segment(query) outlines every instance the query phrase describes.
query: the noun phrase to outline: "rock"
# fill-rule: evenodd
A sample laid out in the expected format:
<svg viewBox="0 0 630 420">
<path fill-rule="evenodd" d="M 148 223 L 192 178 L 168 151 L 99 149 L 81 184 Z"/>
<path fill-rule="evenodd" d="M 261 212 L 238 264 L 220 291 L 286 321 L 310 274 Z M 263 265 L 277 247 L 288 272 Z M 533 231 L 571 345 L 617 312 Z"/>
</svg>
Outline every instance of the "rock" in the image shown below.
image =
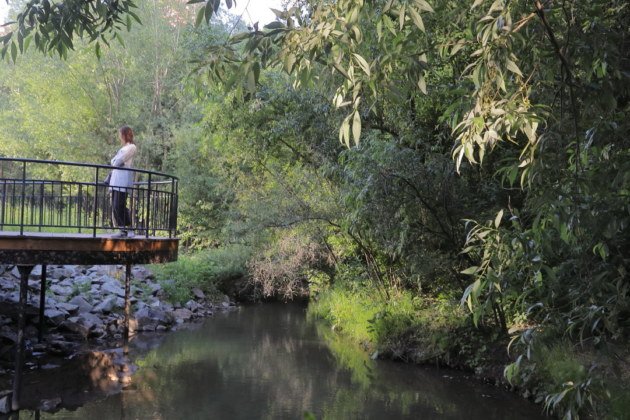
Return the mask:
<svg viewBox="0 0 630 420">
<path fill-rule="evenodd" d="M 67 311 L 52 309 L 46 309 L 44 313 L 44 316 L 49 319 L 52 323 L 56 325 L 60 325 L 66 318 L 68 315 Z"/>
<path fill-rule="evenodd" d="M 159 307 L 162 311 L 167 312 L 172 312 L 174 308 L 173 305 L 167 302 L 160 302 Z"/>
<path fill-rule="evenodd" d="M 221 304 L 223 308 L 228 308 L 230 305 L 230 303 L 226 301 L 223 301 Z"/>
<path fill-rule="evenodd" d="M 125 293 L 124 289 L 120 286 L 116 280 L 111 279 L 111 281 L 105 281 L 101 287 L 101 291 L 116 295 L 120 297 L 124 297 Z"/>
<path fill-rule="evenodd" d="M 36 265 L 31 272 L 29 277 L 33 279 L 41 279 L 42 270 L 42 266 L 40 265 Z"/>
<path fill-rule="evenodd" d="M 90 330 L 97 327 L 102 327 L 104 323 L 102 319 L 99 317 L 91 313 L 82 313 L 77 317 L 82 324 L 86 326 Z"/>
<path fill-rule="evenodd" d="M 87 339 L 90 331 L 88 327 L 82 323 L 80 321 L 76 316 L 72 318 L 68 319 L 61 323 L 60 327 L 69 331 L 80 335 L 83 339 Z"/>
<path fill-rule="evenodd" d="M 51 353 L 61 355 L 66 355 L 72 352 L 75 346 L 74 343 L 61 340 L 53 340 L 55 341 L 50 341 L 50 345 L 48 351 Z"/>
<path fill-rule="evenodd" d="M 166 326 L 162 325 L 159 325 L 156 327 L 156 331 L 159 332 L 163 332 L 167 331 L 168 328 Z"/>
<path fill-rule="evenodd" d="M 202 306 L 193 300 L 188 300 L 190 301 L 186 302 L 185 307 L 189 310 L 193 312 L 197 312 Z"/>
<path fill-rule="evenodd" d="M 102 337 L 106 334 L 105 329 L 104 327 L 95 327 L 94 329 L 90 331 L 89 336 L 90 337 Z"/>
<path fill-rule="evenodd" d="M 52 411 L 56 408 L 61 404 L 62 400 L 59 396 L 55 398 L 49 399 L 45 399 L 40 401 L 39 410 L 46 411 Z"/>
<path fill-rule="evenodd" d="M 179 308 L 181 309 L 177 309 L 173 312 L 173 316 L 175 317 L 176 322 L 179 322 L 180 320 L 185 322 L 190 320 L 192 316 L 192 312 L 190 310 L 183 308 Z"/>
<path fill-rule="evenodd" d="M 78 324 L 84 327 L 89 331 L 99 328 L 103 328 L 103 322 L 100 318 L 93 314 L 85 313 L 78 316 L 75 316 L 68 318 L 68 321 Z"/>
<path fill-rule="evenodd" d="M 144 307 L 138 309 L 134 314 L 135 317 L 138 318 L 145 317 L 149 317 L 150 309 L 149 307 L 145 305 Z"/>
<path fill-rule="evenodd" d="M 30 280 L 29 278 L 28 283 L 28 288 L 33 291 L 39 291 L 41 286 L 41 280 Z"/>
<path fill-rule="evenodd" d="M 134 306 L 136 312 L 142 309 L 147 307 L 147 305 L 145 302 L 141 301 L 137 301 Z"/>
<path fill-rule="evenodd" d="M 205 298 L 205 293 L 204 295 L 203 291 L 198 288 L 194 288 L 193 287 L 192 292 L 195 298 L 200 299 L 200 300 Z"/>
<path fill-rule="evenodd" d="M 11 407 L 12 393 L 11 391 L 3 391 L 1 392 L 0 393 L 0 414 L 7 414 L 11 412 L 12 411 Z"/>
<path fill-rule="evenodd" d="M 155 331 L 158 326 L 159 326 L 158 321 L 155 320 L 150 318 L 142 317 L 144 318 L 138 318 L 136 319 L 137 323 L 137 331 Z"/>
<path fill-rule="evenodd" d="M 73 283 L 79 286 L 83 286 L 84 287 L 89 284 L 90 286 L 92 282 L 94 280 L 87 276 L 81 275 L 82 276 L 78 276 L 73 279 Z"/>
<path fill-rule="evenodd" d="M 88 278 L 90 278 L 92 286 L 93 285 L 102 285 L 104 282 L 103 277 L 102 277 L 95 273 L 90 273 L 88 276 Z"/>
<path fill-rule="evenodd" d="M 9 290 L 13 290 L 17 287 L 18 283 L 16 281 L 4 278 L 0 278 L 0 289 Z"/>
<path fill-rule="evenodd" d="M 113 296 L 106 299 L 102 302 L 94 307 L 91 312 L 98 313 L 109 313 L 113 311 L 113 310 L 117 305 L 117 301 L 118 297 Z"/>
<path fill-rule="evenodd" d="M 0 340 L 5 340 L 14 343 L 18 342 L 17 341 L 17 333 L 15 332 L 10 328 L 5 326 L 0 329 Z"/>
<path fill-rule="evenodd" d="M 71 288 L 71 289 L 75 287 L 73 278 L 67 278 L 57 283 L 60 286 Z"/>
<path fill-rule="evenodd" d="M 69 313 L 73 313 L 76 312 L 79 308 L 79 306 L 75 304 L 69 303 L 65 303 L 61 302 L 63 303 L 57 303 L 56 306 L 58 309 L 63 310 Z"/>
<path fill-rule="evenodd" d="M 24 332 L 26 337 L 33 338 L 33 337 L 37 337 L 38 333 L 38 328 L 34 325 L 27 325 Z"/>
<path fill-rule="evenodd" d="M 78 309 L 80 313 L 85 312 L 89 312 L 92 310 L 93 306 L 86 299 L 81 296 L 76 296 L 67 303 L 72 304 L 78 306 Z"/>
<path fill-rule="evenodd" d="M 72 295 L 73 291 L 73 288 L 56 284 L 51 286 L 49 290 L 53 293 L 60 296 L 68 296 Z"/>
<path fill-rule="evenodd" d="M 154 277 L 153 273 L 146 268 L 141 266 L 134 266 L 132 269 L 132 276 L 136 279 L 143 281 L 151 279 L 155 278 Z"/>
<path fill-rule="evenodd" d="M 20 302 L 19 301 L 19 292 L 16 291 L 0 296 L 0 300 L 5 301 L 16 303 Z"/>
<path fill-rule="evenodd" d="M 135 318 L 138 323 L 138 330 L 143 331 L 154 331 L 158 325 L 168 325 L 172 323 L 173 319 L 172 315 L 161 310 L 156 308 L 144 307 L 135 313 Z"/>
<path fill-rule="evenodd" d="M 155 296 L 160 292 L 162 291 L 162 288 L 160 284 L 150 282 L 152 283 L 147 283 L 146 285 L 149 289 L 150 290 L 152 295 Z"/>
<path fill-rule="evenodd" d="M 50 278 L 53 279 L 63 280 L 67 278 L 71 278 L 74 274 L 74 270 L 70 267 L 72 266 L 65 267 L 61 267 L 55 268 L 49 271 L 48 272 Z"/>
</svg>

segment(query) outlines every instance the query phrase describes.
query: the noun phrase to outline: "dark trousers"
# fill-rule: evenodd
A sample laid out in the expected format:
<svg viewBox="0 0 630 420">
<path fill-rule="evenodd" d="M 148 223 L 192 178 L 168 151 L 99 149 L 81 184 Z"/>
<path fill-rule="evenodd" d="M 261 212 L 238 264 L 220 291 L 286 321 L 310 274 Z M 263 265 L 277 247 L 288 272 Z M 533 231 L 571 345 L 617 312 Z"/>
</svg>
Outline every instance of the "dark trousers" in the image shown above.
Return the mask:
<svg viewBox="0 0 630 420">
<path fill-rule="evenodd" d="M 112 190 L 112 206 L 114 222 L 117 227 L 125 227 L 131 225 L 131 218 L 130 213 L 126 206 L 127 197 L 128 193 L 126 192 L 116 190 Z"/>
</svg>

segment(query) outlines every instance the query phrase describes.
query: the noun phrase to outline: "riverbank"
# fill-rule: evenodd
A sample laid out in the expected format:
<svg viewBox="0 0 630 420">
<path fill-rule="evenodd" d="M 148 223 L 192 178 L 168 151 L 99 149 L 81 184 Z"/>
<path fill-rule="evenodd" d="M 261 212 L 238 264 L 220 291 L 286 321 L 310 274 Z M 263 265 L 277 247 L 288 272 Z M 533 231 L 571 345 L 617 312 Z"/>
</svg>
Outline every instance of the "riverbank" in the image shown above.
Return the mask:
<svg viewBox="0 0 630 420">
<path fill-rule="evenodd" d="M 26 311 L 26 370 L 54 364 L 59 360 L 85 357 L 89 359 L 91 352 L 122 347 L 123 342 L 124 320 L 124 267 L 120 266 L 47 266 L 47 291 L 45 299 L 44 326 L 43 341 L 38 341 L 39 317 L 38 313 L 41 279 L 41 266 L 37 266 L 30 275 L 28 286 L 28 305 Z M 165 290 L 169 285 L 169 280 L 158 282 L 150 270 L 142 266 L 134 266 L 132 270 L 130 335 L 132 340 L 137 332 L 165 332 L 178 329 L 184 324 L 196 321 L 220 312 L 232 310 L 235 304 L 226 296 L 208 296 L 199 288 L 190 289 L 192 298 L 183 303 L 171 303 Z M 19 294 L 19 273 L 16 267 L 0 265 L 0 359 L 0 376 L 11 377 L 14 367 L 13 357 L 17 336 L 16 330 Z M 105 359 L 112 359 L 108 354 Z"/>
<path fill-rule="evenodd" d="M 372 358 L 391 359 L 414 364 L 438 366 L 469 372 L 486 382 L 516 392 L 525 398 L 540 404 L 541 409 L 562 416 L 571 409 L 575 410 L 576 399 L 589 399 L 589 409 L 582 413 L 586 417 L 624 419 L 630 411 L 630 351 L 622 342 L 577 345 L 561 335 L 542 336 L 530 358 L 521 355 L 524 348 L 517 342 L 510 343 L 510 337 L 497 335 L 494 330 L 475 327 L 457 300 L 445 298 L 436 299 L 413 296 L 409 293 L 392 291 L 388 297 L 378 296 L 365 290 L 345 290 L 341 288 L 333 288 L 319 294 L 309 306 L 309 317 L 323 319 L 332 330 L 357 342 Z"/>
</svg>

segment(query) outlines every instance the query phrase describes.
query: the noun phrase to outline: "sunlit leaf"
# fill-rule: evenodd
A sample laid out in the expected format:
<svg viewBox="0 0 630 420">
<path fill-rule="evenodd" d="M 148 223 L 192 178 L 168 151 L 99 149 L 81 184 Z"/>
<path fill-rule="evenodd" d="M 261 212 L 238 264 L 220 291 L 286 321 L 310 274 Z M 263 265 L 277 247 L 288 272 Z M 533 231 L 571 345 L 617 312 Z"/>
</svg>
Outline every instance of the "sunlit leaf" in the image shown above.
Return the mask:
<svg viewBox="0 0 630 420">
<path fill-rule="evenodd" d="M 360 140 L 361 132 L 361 119 L 358 111 L 355 111 L 354 113 L 352 125 L 352 132 L 355 144 L 359 144 Z"/>
<path fill-rule="evenodd" d="M 506 61 L 506 67 L 507 69 L 521 77 L 523 77 L 523 76 L 519 68 L 518 67 L 512 60 L 508 59 Z"/>
</svg>

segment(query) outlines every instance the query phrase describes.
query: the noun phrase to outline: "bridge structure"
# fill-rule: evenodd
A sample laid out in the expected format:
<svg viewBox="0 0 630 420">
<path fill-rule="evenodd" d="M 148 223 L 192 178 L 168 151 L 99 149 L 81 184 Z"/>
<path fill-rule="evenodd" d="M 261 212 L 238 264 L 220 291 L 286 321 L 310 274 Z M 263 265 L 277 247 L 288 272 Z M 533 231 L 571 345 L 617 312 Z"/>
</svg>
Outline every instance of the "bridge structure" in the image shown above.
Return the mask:
<svg viewBox="0 0 630 420">
<path fill-rule="evenodd" d="M 80 264 L 125 265 L 125 344 L 129 337 L 131 265 L 135 264 L 160 263 L 177 260 L 178 250 L 177 225 L 178 179 L 170 175 L 150 170 L 115 168 L 110 166 L 81 163 L 0 157 L 0 264 L 16 265 L 20 273 L 18 328 L 11 409 L 18 410 L 25 347 L 24 331 L 28 292 L 28 280 L 33 267 L 42 265 L 39 307 L 39 341 L 43 339 L 47 264 Z M 109 185 L 104 181 L 113 169 L 125 170 L 134 172 L 135 183 L 128 190 L 127 206 L 130 211 L 132 237 L 115 237 L 116 228 L 112 223 L 112 211 Z"/>
</svg>

